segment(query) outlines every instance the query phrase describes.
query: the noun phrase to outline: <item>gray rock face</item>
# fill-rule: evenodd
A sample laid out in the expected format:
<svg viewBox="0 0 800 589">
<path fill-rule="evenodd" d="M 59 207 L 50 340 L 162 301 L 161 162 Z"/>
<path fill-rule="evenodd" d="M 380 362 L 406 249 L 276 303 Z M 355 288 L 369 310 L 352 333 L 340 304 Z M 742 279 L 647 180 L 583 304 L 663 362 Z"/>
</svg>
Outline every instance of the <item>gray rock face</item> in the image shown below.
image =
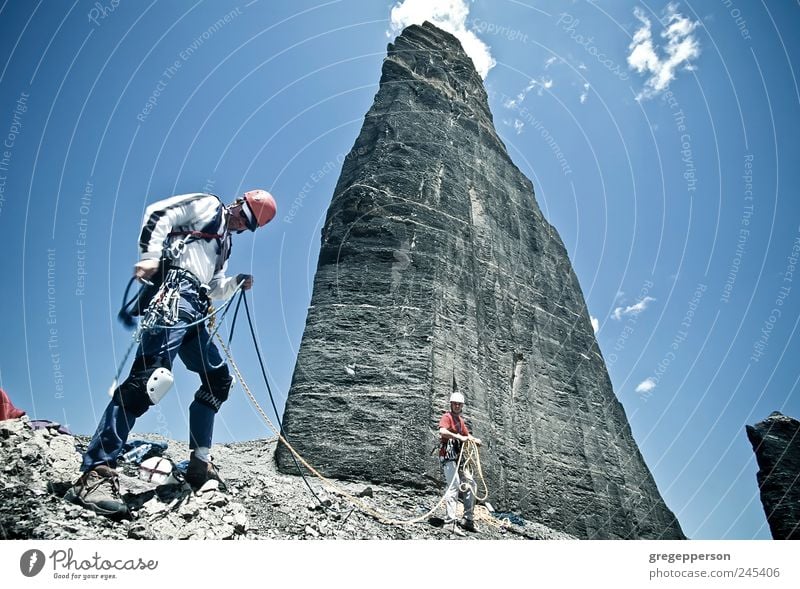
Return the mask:
<svg viewBox="0 0 800 589">
<path fill-rule="evenodd" d="M 593 333 L 583 296 L 560 237 L 537 208 L 531 182 L 516 168 L 495 131 L 483 83 L 456 39 L 428 23 L 409 27 L 389 47 L 378 92 L 354 146 L 345 161 L 325 222 L 312 300 L 284 416 L 288 437 L 305 457 L 327 475 L 423 486 L 440 477 L 437 457 L 431 456 L 437 424 L 455 387 L 467 396 L 465 413 L 472 431 L 484 440 L 483 464 L 493 504 L 499 509 L 519 512 L 548 526 L 584 538 L 684 538 L 680 526 L 663 501 L 633 439 L 624 411 L 616 398 Z M 279 447 L 277 461 L 283 472 L 294 472 L 289 453 Z"/>
<path fill-rule="evenodd" d="M 759 467 L 757 479 L 761 494 L 761 498 L 773 539 L 800 539 L 800 421 L 773 411 L 769 417 L 753 426 L 746 426 L 746 433 L 753 447 Z"/>
</svg>

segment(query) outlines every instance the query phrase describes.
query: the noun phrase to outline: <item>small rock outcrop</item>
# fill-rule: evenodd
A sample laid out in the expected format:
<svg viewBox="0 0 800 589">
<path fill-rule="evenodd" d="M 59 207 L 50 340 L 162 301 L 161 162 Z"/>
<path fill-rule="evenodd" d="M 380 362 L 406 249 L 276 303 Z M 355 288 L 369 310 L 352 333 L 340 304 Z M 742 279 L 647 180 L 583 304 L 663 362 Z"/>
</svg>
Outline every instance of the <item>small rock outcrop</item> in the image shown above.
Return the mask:
<svg viewBox="0 0 800 589">
<path fill-rule="evenodd" d="M 437 459 L 431 453 L 436 425 L 453 389 L 465 393 L 471 430 L 484 440 L 484 468 L 493 504 L 581 538 L 684 538 L 678 521 L 665 504 L 633 438 L 625 413 L 616 397 L 594 334 L 582 293 L 562 241 L 537 207 L 531 182 L 515 167 L 495 129 L 482 80 L 456 38 L 430 24 L 409 27 L 389 46 L 378 91 L 353 148 L 345 160 L 325 221 L 311 304 L 284 415 L 285 432 L 301 454 L 328 476 L 425 486 L 440 476 Z M 284 473 L 294 468 L 289 453 L 279 447 L 278 462 Z"/>
<path fill-rule="evenodd" d="M 453 531 L 424 521 L 416 525 L 394 526 L 383 524 L 355 508 L 334 489 L 325 489 L 312 476 L 309 481 L 324 507 L 310 494 L 301 478 L 278 473 L 273 459 L 276 440 L 257 440 L 213 447 L 215 459 L 228 483 L 228 493 L 215 490 L 194 493 L 183 485 L 156 486 L 138 479 L 134 466 L 119 467 L 123 498 L 132 510 L 132 519 L 115 522 L 61 499 L 78 475 L 81 453 L 89 438 L 58 433 L 57 427 L 32 431 L 28 418 L 0 421 L 0 539 L 318 539 L 449 539 Z M 438 501 L 438 492 L 433 493 L 354 481 L 341 484 L 341 490 L 358 497 L 366 508 L 408 520 L 425 513 Z M 569 535 L 557 532 L 535 522 L 513 525 L 489 515 L 482 505 L 477 512 L 484 517 L 481 532 L 468 537 L 479 539 L 573 539 Z M 145 439 L 168 443 L 166 457 L 178 462 L 188 455 L 186 445 L 154 435 L 145 435 Z"/>
<path fill-rule="evenodd" d="M 0 472 L 0 537 L 8 539 L 52 539 L 65 538 L 88 539 L 231 539 L 244 536 L 248 529 L 248 520 L 245 507 L 217 490 L 194 494 L 185 485 L 159 488 L 136 477 L 137 467 L 119 468 L 123 498 L 137 516 L 133 521 L 113 522 L 90 511 L 60 499 L 78 476 L 81 456 L 79 452 L 88 440 L 60 433 L 56 427 L 32 430 L 27 417 L 0 422 L 0 454 L 2 461 Z"/>
<path fill-rule="evenodd" d="M 764 420 L 752 426 L 746 425 L 746 433 L 755 453 L 759 469 L 757 477 L 761 498 L 773 539 L 800 539 L 800 421 L 777 412 L 773 412 Z"/>
</svg>

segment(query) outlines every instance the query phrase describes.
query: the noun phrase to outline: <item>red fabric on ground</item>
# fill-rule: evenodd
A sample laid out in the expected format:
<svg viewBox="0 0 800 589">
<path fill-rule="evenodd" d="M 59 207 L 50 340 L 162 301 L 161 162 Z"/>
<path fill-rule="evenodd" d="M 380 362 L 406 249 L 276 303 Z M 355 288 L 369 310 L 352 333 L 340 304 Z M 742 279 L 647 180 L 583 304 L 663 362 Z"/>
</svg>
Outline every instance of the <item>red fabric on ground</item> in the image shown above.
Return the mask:
<svg viewBox="0 0 800 589">
<path fill-rule="evenodd" d="M 18 418 L 25 415 L 25 411 L 17 409 L 11 402 L 8 396 L 4 390 L 0 388 L 0 421 Z"/>
</svg>

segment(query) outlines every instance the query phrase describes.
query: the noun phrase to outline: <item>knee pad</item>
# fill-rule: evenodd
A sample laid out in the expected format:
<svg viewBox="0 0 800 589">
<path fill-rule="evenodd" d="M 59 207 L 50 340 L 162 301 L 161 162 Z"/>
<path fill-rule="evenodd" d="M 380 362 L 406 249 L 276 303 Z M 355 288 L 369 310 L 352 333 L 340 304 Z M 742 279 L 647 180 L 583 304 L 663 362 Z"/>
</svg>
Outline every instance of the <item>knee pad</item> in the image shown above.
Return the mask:
<svg viewBox="0 0 800 589">
<path fill-rule="evenodd" d="M 125 411 L 138 418 L 146 412 L 149 407 L 159 402 L 171 387 L 174 379 L 170 370 L 162 366 L 152 365 L 146 368 L 138 367 L 135 363 L 134 369 L 129 377 L 114 391 L 113 398 Z"/>
<path fill-rule="evenodd" d="M 201 377 L 202 384 L 195 394 L 195 400 L 208 406 L 216 412 L 218 412 L 223 402 L 227 400 L 229 393 L 234 381 L 233 377 L 230 374 L 227 365 L 224 365 L 217 369 L 199 374 Z"/>
<path fill-rule="evenodd" d="M 171 387 L 174 381 L 174 377 L 170 370 L 160 367 L 154 370 L 149 377 L 146 383 L 146 391 L 152 405 L 157 404 L 166 394 Z"/>
</svg>

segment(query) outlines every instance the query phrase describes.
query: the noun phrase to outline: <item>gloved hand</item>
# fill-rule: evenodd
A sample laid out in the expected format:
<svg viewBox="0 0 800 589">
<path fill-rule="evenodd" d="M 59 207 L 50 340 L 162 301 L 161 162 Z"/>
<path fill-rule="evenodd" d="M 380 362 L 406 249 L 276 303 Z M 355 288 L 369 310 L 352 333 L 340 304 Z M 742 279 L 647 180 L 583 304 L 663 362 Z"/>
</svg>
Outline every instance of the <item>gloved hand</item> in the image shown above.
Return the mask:
<svg viewBox="0 0 800 589">
<path fill-rule="evenodd" d="M 237 274 L 237 283 L 242 283 L 242 290 L 250 290 L 253 285 L 253 276 L 248 274 Z"/>
<path fill-rule="evenodd" d="M 155 274 L 159 267 L 160 263 L 158 259 L 150 259 L 146 260 L 143 260 L 137 263 L 134 267 L 134 275 L 139 282 L 148 282 L 150 278 Z"/>
</svg>

